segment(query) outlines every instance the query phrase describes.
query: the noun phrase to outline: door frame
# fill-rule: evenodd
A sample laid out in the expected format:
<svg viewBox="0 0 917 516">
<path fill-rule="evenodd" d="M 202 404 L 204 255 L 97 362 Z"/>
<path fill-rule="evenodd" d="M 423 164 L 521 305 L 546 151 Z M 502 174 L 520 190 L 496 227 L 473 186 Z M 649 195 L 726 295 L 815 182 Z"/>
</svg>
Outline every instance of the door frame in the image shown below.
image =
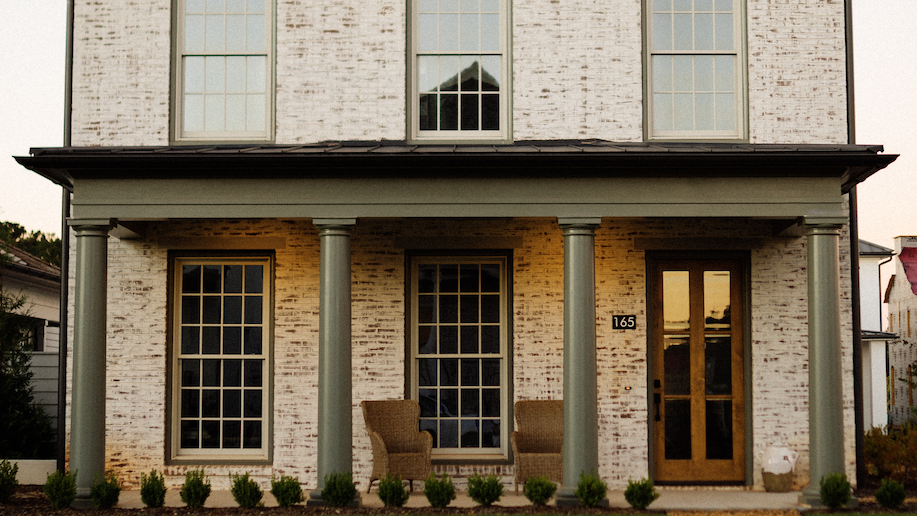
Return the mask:
<svg viewBox="0 0 917 516">
<path fill-rule="evenodd" d="M 742 337 L 743 357 L 743 377 L 745 456 L 745 482 L 696 481 L 692 482 L 662 482 L 661 485 L 753 485 L 754 479 L 753 432 L 752 364 L 753 360 L 751 334 L 753 330 L 751 323 L 753 306 L 751 302 L 751 251 L 736 251 L 730 250 L 708 251 L 685 250 L 673 251 L 654 251 L 646 250 L 645 271 L 646 287 L 644 299 L 646 304 L 646 354 L 647 366 L 646 389 L 647 411 L 647 449 L 649 477 L 655 481 L 655 424 L 653 398 L 653 382 L 655 370 L 654 358 L 653 299 L 655 285 L 653 272 L 656 262 L 672 260 L 710 260 L 725 259 L 738 261 L 742 272 L 741 293 L 744 305 L 743 324 L 745 330 Z"/>
</svg>

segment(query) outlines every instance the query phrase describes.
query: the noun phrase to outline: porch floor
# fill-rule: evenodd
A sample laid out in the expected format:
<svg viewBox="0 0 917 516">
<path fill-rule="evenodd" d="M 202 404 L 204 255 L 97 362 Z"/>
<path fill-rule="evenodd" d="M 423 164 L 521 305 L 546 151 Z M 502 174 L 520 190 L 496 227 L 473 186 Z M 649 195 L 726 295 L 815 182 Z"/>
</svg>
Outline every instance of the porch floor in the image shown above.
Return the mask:
<svg viewBox="0 0 917 516">
<path fill-rule="evenodd" d="M 682 488 L 674 489 L 659 487 L 661 497 L 649 507 L 654 510 L 699 510 L 703 511 L 730 510 L 785 510 L 801 508 L 798 502 L 800 492 L 776 493 L 742 490 L 704 489 L 690 490 Z M 206 503 L 206 507 L 233 507 L 237 506 L 229 490 L 214 490 Z M 121 491 L 118 508 L 143 508 L 139 490 Z M 514 494 L 512 487 L 508 486 L 497 505 L 509 507 L 527 505 L 531 503 L 521 494 Z M 628 505 L 624 498 L 623 491 L 609 491 L 608 496 L 611 507 L 627 508 Z M 362 504 L 367 507 L 383 507 L 375 489 L 369 494 L 361 492 Z M 429 507 L 426 497 L 415 489 L 406 505 L 408 507 Z M 475 503 L 464 491 L 458 493 L 457 499 L 452 502 L 451 507 L 475 507 Z M 167 493 L 165 505 L 171 507 L 182 507 L 178 489 L 170 489 Z M 277 506 L 273 496 L 265 492 L 264 500 L 265 506 Z"/>
</svg>

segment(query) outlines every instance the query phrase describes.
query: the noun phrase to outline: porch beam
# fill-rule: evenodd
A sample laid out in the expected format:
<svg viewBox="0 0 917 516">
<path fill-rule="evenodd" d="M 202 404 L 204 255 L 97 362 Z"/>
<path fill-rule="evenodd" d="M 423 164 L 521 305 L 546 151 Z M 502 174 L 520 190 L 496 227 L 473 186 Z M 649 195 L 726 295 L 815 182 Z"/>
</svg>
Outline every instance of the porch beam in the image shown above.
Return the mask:
<svg viewBox="0 0 917 516">
<path fill-rule="evenodd" d="M 321 495 L 326 475 L 337 473 L 352 473 L 352 413 L 351 286 L 351 238 L 356 219 L 314 219 L 313 223 L 319 228 L 320 250 L 318 420 L 317 449 L 317 489 L 310 494 L 308 505 L 326 505 Z"/>
<path fill-rule="evenodd" d="M 595 231 L 602 219 L 596 218 L 558 218 L 564 237 L 564 340 L 563 481 L 556 500 L 558 506 L 580 505 L 574 493 L 581 473 L 598 475 L 598 426 L 597 403 L 596 326 L 595 271 Z"/>
<path fill-rule="evenodd" d="M 828 474 L 845 472 L 845 446 L 843 416 L 843 388 L 839 261 L 839 233 L 844 221 L 840 219 L 830 218 L 821 219 L 807 218 L 804 223 L 807 241 L 809 390 L 809 484 L 800 495 L 799 502 L 815 506 L 821 506 L 819 488 L 821 479 Z"/>
<path fill-rule="evenodd" d="M 71 219 L 67 223 L 76 233 L 76 275 L 74 305 L 72 400 L 70 431 L 71 439 L 69 470 L 77 473 L 77 497 L 71 505 L 75 508 L 92 508 L 90 493 L 94 477 L 104 478 L 105 467 L 106 365 L 107 241 L 113 224 L 110 219 Z"/>
</svg>

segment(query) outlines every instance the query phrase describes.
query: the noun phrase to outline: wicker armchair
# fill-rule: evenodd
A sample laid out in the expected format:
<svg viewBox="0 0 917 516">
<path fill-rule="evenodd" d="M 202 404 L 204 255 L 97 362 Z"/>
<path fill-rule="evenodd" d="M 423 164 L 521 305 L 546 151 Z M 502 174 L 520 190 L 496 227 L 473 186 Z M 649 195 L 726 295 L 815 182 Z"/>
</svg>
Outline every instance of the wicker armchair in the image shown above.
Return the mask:
<svg viewBox="0 0 917 516">
<path fill-rule="evenodd" d="M 392 400 L 388 401 L 362 401 L 361 405 L 366 426 L 372 444 L 373 460 L 373 467 L 367 491 L 371 489 L 373 481 L 383 478 L 388 474 L 399 475 L 405 480 L 409 480 L 411 491 L 413 487 L 413 480 L 425 480 L 431 470 L 432 435 L 428 432 L 418 430 L 419 424 L 420 406 L 416 400 Z"/>
<path fill-rule="evenodd" d="M 563 441 L 563 400 L 523 400 L 516 403 L 514 411 L 518 430 L 511 433 L 511 442 L 514 455 L 515 467 L 514 486 L 517 494 L 519 485 L 531 477 L 546 476 L 553 482 L 562 483 L 563 473 L 562 445 Z"/>
</svg>

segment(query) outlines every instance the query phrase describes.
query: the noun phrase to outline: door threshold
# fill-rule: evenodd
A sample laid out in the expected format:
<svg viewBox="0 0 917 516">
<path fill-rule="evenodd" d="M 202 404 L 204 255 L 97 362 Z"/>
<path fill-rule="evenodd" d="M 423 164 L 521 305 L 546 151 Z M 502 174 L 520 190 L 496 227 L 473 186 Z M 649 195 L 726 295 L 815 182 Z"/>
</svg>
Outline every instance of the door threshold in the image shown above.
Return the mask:
<svg viewBox="0 0 917 516">
<path fill-rule="evenodd" d="M 654 481 L 654 485 L 658 486 L 673 487 L 684 487 L 688 488 L 693 487 L 740 487 L 744 488 L 749 487 L 744 481 Z"/>
</svg>

